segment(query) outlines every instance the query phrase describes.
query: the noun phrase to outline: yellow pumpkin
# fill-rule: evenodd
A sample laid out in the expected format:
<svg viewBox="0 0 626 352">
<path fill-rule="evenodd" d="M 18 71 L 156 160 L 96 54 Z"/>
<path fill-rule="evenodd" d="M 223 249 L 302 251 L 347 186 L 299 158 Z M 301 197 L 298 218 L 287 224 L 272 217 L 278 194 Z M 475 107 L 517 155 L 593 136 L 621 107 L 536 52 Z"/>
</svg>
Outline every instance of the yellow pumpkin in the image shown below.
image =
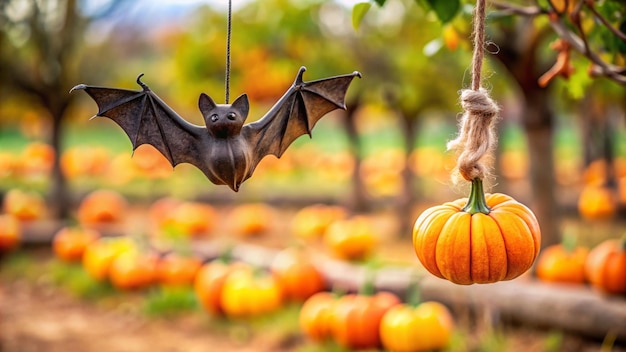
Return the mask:
<svg viewBox="0 0 626 352">
<path fill-rule="evenodd" d="M 380 335 L 382 344 L 386 350 L 397 352 L 407 352 L 437 350 L 444 348 L 448 345 L 454 326 L 454 321 L 450 312 L 445 306 L 437 302 L 430 301 L 422 303 L 416 306 L 408 304 L 403 304 L 395 306 L 390 309 L 384 314 L 380 323 Z"/>
</svg>

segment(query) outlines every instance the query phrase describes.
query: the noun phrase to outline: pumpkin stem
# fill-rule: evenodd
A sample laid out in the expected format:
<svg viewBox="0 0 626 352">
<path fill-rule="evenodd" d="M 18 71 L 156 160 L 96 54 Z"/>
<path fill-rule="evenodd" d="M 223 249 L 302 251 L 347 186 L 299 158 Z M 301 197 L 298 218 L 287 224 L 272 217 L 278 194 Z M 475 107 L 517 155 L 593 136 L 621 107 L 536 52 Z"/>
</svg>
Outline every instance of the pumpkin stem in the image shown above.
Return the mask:
<svg viewBox="0 0 626 352">
<path fill-rule="evenodd" d="M 375 291 L 375 272 L 372 270 L 366 270 L 364 277 L 364 281 L 359 289 L 359 294 L 366 296 L 370 296 L 374 295 Z"/>
<path fill-rule="evenodd" d="M 410 282 L 407 288 L 406 299 L 407 304 L 412 305 L 410 306 L 417 307 L 421 302 L 421 281 L 422 277 L 415 274 L 412 277 Z"/>
<path fill-rule="evenodd" d="M 577 236 L 571 233 L 566 233 L 565 235 L 564 233 L 562 240 L 561 239 L 561 244 L 566 253 L 570 254 L 573 253 L 576 248 L 577 244 Z"/>
<path fill-rule="evenodd" d="M 472 215 L 478 213 L 488 214 L 491 210 L 487 205 L 484 192 L 483 187 L 482 179 L 478 178 L 474 178 L 471 182 L 471 187 L 468 202 L 462 209 L 462 211 L 472 214 Z"/>
<path fill-rule="evenodd" d="M 624 234 L 623 236 L 622 234 L 621 241 L 621 250 L 622 252 L 626 252 L 626 234 Z"/>
</svg>

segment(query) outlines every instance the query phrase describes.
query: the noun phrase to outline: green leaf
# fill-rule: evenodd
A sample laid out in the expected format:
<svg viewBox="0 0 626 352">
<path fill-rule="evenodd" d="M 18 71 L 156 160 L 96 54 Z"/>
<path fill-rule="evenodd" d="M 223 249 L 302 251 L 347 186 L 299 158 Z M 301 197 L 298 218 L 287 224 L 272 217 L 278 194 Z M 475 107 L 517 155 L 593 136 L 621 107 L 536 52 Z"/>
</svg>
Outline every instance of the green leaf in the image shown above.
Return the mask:
<svg viewBox="0 0 626 352">
<path fill-rule="evenodd" d="M 363 2 L 365 3 L 360 3 L 356 4 L 353 8 L 352 15 L 352 22 L 354 30 L 358 29 L 364 17 L 371 7 L 371 3 L 367 2 Z"/>
<path fill-rule="evenodd" d="M 426 0 L 426 1 L 430 7 L 435 13 L 441 22 L 444 24 L 448 22 L 454 18 L 460 9 L 460 0 L 444 0 L 446 1 L 438 0 Z"/>
<path fill-rule="evenodd" d="M 385 4 L 386 0 L 372 0 L 380 7 L 381 7 Z"/>
</svg>

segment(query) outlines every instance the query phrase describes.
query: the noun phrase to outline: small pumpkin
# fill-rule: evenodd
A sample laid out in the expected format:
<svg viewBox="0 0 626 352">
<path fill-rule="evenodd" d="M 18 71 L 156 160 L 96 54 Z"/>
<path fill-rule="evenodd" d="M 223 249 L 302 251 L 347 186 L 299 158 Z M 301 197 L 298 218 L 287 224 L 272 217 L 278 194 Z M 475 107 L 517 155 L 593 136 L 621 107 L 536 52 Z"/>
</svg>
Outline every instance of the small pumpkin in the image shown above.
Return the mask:
<svg viewBox="0 0 626 352">
<path fill-rule="evenodd" d="M 508 195 L 497 193 L 485 195 L 481 179 L 477 178 L 472 181 L 469 199 L 465 198 L 429 208 L 417 218 L 413 231 L 413 245 L 417 256 L 426 269 L 434 275 L 458 284 L 488 283 L 515 278 L 527 271 L 531 266 L 539 253 L 541 236 L 539 225 L 532 211 Z"/>
<path fill-rule="evenodd" d="M 155 254 L 143 253 L 136 251 L 128 251 L 120 254 L 114 258 L 109 269 L 109 278 L 113 286 L 121 290 L 138 290 L 146 288 L 154 283 L 156 274 L 156 267 L 158 258 Z"/>
<path fill-rule="evenodd" d="M 193 285 L 196 274 L 202 265 L 202 261 L 198 258 L 193 256 L 185 256 L 172 252 L 171 252 L 158 260 L 156 268 L 156 279 L 162 286 L 187 286 Z"/>
<path fill-rule="evenodd" d="M 231 213 L 229 215 L 229 222 L 233 232 L 244 237 L 249 237 L 258 236 L 268 232 L 272 224 L 274 213 L 271 207 L 262 203 L 250 203 L 248 204 L 241 204 L 232 209 Z"/>
<path fill-rule="evenodd" d="M 136 250 L 134 242 L 128 238 L 124 237 L 115 237 L 113 238 L 101 238 L 88 244 L 83 254 L 82 263 L 85 270 L 90 276 L 97 280 L 102 281 L 107 280 L 109 276 L 111 264 L 116 257 L 122 253 L 130 251 Z"/>
<path fill-rule="evenodd" d="M 81 261 L 84 253 L 88 245 L 96 240 L 100 237 L 100 233 L 96 230 L 78 227 L 63 227 L 54 235 L 52 245 L 56 257 L 64 261 L 71 262 Z"/>
<path fill-rule="evenodd" d="M 585 272 L 588 280 L 592 286 L 606 292 L 615 294 L 626 293 L 626 237 L 620 240 L 616 239 L 606 240 L 595 247 L 590 251 L 585 264 Z"/>
<path fill-rule="evenodd" d="M 315 266 L 306 252 L 300 248 L 287 248 L 278 252 L 271 264 L 270 269 L 272 273 L 278 282 L 282 290 L 284 297 L 289 300 L 303 301 L 315 293 L 322 291 L 326 286 L 325 279 L 321 273 Z"/>
<path fill-rule="evenodd" d="M 583 218 L 589 220 L 605 220 L 613 218 L 617 209 L 617 197 L 615 192 L 612 188 L 605 185 L 590 184 L 585 186 L 579 195 L 578 204 L 578 211 Z"/>
<path fill-rule="evenodd" d="M 329 226 L 324 236 L 324 243 L 332 255 L 340 259 L 353 260 L 361 260 L 366 258 L 373 252 L 377 239 L 369 219 L 363 216 L 355 216 L 348 219 L 335 221 Z"/>
<path fill-rule="evenodd" d="M 269 313 L 275 311 L 282 306 L 282 297 L 280 287 L 274 277 L 268 273 L 265 273 L 249 268 L 245 270 L 238 270 L 227 276 L 222 289 L 221 303 L 223 310 L 228 317 L 237 318 L 247 318 Z"/>
<path fill-rule="evenodd" d="M 439 350 L 444 348 L 448 345 L 454 326 L 454 320 L 448 309 L 440 303 L 431 301 L 416 305 L 408 304 L 402 304 L 394 306 L 387 311 L 382 318 L 380 324 L 380 333 L 382 344 L 386 350 L 398 352 L 411 352 L 435 350 Z"/>
<path fill-rule="evenodd" d="M 247 264 L 240 262 L 229 263 L 218 259 L 204 264 L 197 273 L 194 282 L 194 291 L 202 307 L 207 311 L 215 315 L 224 315 L 224 310 L 222 306 L 222 296 L 224 284 L 230 274 L 237 270 L 247 268 Z"/>
<path fill-rule="evenodd" d="M 78 218 L 81 224 L 86 225 L 94 225 L 119 222 L 125 217 L 128 206 L 126 199 L 118 192 L 112 190 L 100 189 L 92 192 L 85 197 L 81 202 L 78 209 Z"/>
<path fill-rule="evenodd" d="M 31 221 L 43 218 L 47 210 L 44 198 L 37 192 L 18 189 L 10 189 L 5 195 L 3 205 L 3 209 L 5 213 L 13 215 L 20 221 Z"/>
<path fill-rule="evenodd" d="M 543 249 L 537 260 L 536 269 L 536 275 L 540 280 L 550 282 L 559 282 L 581 284 L 585 282 L 585 273 L 584 268 L 586 259 L 589 252 L 588 248 L 580 246 L 576 246 L 575 241 L 569 236 L 565 236 L 561 244 L 553 245 Z"/>
<path fill-rule="evenodd" d="M 20 222 L 15 216 L 8 214 L 2 214 L 0 217 L 0 253 L 10 251 L 18 247 L 21 241 L 22 231 Z"/>
<path fill-rule="evenodd" d="M 200 202 L 186 201 L 175 206 L 172 212 L 167 218 L 165 225 L 172 226 L 184 234 L 192 236 L 200 236 L 205 235 L 212 231 L 216 223 L 217 216 L 216 211 L 211 205 Z"/>
<path fill-rule="evenodd" d="M 332 338 L 332 324 L 334 305 L 337 300 L 336 296 L 329 292 L 323 291 L 314 294 L 307 299 L 303 304 L 300 310 L 299 317 L 299 324 L 301 329 L 306 336 L 312 340 L 318 342 L 322 342 Z"/>
<path fill-rule="evenodd" d="M 346 209 L 340 206 L 335 206 L 320 204 L 314 204 L 300 209 L 294 216 L 291 222 L 291 228 L 294 235 L 300 238 L 309 240 L 322 238 L 328 227 L 335 221 L 344 219 L 347 217 L 347 213 Z"/>
<path fill-rule="evenodd" d="M 381 345 L 380 328 L 380 322 L 385 313 L 393 307 L 401 303 L 400 299 L 395 295 L 389 292 L 382 291 L 373 295 L 363 294 L 348 294 L 338 299 L 334 306 L 332 317 L 332 334 L 336 342 L 344 347 L 352 349 L 373 349 L 377 348 Z"/>
</svg>

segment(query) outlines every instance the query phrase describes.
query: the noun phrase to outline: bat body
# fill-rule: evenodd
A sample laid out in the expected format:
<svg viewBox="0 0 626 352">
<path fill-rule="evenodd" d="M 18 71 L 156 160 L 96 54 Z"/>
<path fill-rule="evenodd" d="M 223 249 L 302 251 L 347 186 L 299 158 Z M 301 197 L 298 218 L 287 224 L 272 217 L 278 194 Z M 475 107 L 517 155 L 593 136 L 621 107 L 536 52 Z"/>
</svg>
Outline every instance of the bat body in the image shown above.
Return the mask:
<svg viewBox="0 0 626 352">
<path fill-rule="evenodd" d="M 165 156 L 173 166 L 186 162 L 198 167 L 210 181 L 218 185 L 227 185 L 236 192 L 241 184 L 253 174 L 255 168 L 263 157 L 271 153 L 279 158 L 294 140 L 304 134 L 311 135 L 311 130 L 320 118 L 336 109 L 345 109 L 345 94 L 354 77 L 361 77 L 359 72 L 307 82 L 301 79 L 306 68 L 301 67 L 293 84 L 274 106 L 258 121 L 244 125 L 249 111 L 248 95 L 242 94 L 231 104 L 216 104 L 208 95 L 201 93 L 199 100 L 199 108 L 204 118 L 205 126 L 197 126 L 186 121 L 168 106 L 140 80 L 140 74 L 136 82 L 143 88 L 139 91 L 82 85 L 75 86 L 72 90 L 84 90 L 97 103 L 99 110 L 96 116 L 105 116 L 115 121 L 126 133 L 130 139 L 134 149 L 143 144 L 151 144 Z"/>
</svg>

